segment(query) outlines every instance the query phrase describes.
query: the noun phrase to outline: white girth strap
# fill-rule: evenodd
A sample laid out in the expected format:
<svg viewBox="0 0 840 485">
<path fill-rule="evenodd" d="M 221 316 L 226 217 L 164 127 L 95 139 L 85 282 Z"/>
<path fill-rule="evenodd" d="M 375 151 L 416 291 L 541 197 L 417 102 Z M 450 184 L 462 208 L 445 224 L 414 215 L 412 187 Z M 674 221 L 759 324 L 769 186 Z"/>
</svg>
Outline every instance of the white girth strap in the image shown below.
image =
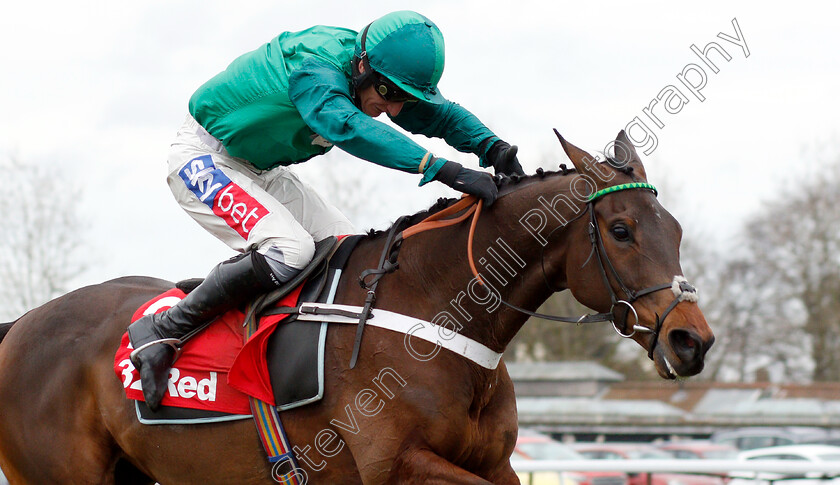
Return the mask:
<svg viewBox="0 0 840 485">
<path fill-rule="evenodd" d="M 496 368 L 503 354 L 494 351 L 480 343 L 448 329 L 420 319 L 380 309 L 372 309 L 372 317 L 367 320 L 366 325 L 385 329 L 405 334 L 405 341 L 408 346 L 410 338 L 417 338 L 432 343 L 462 356 L 483 367 L 491 370 Z M 347 324 L 358 324 L 358 319 L 348 316 L 341 315 L 315 314 L 307 311 L 315 308 L 339 310 L 352 313 L 358 313 L 362 312 L 362 307 L 336 304 L 314 303 L 305 303 L 300 306 L 300 312 L 297 316 L 298 320 L 306 321 L 340 323 Z"/>
</svg>

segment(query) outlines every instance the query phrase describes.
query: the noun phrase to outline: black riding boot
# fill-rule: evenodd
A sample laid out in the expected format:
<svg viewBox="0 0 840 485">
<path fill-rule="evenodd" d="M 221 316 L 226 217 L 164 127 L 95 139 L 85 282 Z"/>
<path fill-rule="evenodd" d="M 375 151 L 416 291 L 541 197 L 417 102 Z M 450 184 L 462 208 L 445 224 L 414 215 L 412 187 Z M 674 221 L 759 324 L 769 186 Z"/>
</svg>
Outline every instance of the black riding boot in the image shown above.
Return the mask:
<svg viewBox="0 0 840 485">
<path fill-rule="evenodd" d="M 129 338 L 134 349 L 130 357 L 133 364 L 140 372 L 142 387 L 146 404 L 153 411 L 157 410 L 166 390 L 170 369 L 176 357 L 176 349 L 183 343 L 182 338 L 217 316 L 263 293 L 273 290 L 279 283 L 273 276 L 263 256 L 254 250 L 219 264 L 210 273 L 205 280 L 176 305 L 161 313 L 145 316 L 128 326 Z"/>
</svg>

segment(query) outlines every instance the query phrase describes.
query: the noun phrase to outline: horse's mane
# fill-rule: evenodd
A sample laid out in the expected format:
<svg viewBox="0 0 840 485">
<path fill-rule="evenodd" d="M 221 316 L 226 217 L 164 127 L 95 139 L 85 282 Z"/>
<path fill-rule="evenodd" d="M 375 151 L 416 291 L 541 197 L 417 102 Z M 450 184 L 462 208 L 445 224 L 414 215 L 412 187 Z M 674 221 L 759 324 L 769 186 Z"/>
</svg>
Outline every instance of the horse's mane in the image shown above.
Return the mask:
<svg viewBox="0 0 840 485">
<path fill-rule="evenodd" d="M 494 177 L 500 196 L 515 190 L 522 184 L 526 182 L 543 179 L 553 175 L 567 176 L 576 172 L 574 167 L 569 168 L 564 164 L 560 164 L 558 171 L 547 171 L 539 167 L 534 174 L 522 176 L 518 175 Z M 418 223 L 430 216 L 444 209 L 457 202 L 460 198 L 439 198 L 430 208 L 402 218 L 399 222 L 400 227 L 396 227 L 395 231 L 401 231 Z M 605 161 L 599 163 L 606 164 L 615 170 L 631 177 L 633 176 L 633 168 L 622 164 L 608 156 Z M 385 230 L 370 229 L 367 234 L 368 239 L 382 237 L 392 230 L 397 223 L 394 223 Z"/>
</svg>

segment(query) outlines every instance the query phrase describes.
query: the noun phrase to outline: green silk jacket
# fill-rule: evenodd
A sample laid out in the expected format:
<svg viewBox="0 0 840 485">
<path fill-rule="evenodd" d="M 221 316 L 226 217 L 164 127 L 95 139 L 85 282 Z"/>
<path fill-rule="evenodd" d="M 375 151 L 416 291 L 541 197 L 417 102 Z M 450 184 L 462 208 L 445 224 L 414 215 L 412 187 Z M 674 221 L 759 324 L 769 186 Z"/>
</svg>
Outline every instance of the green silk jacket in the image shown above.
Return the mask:
<svg viewBox="0 0 840 485">
<path fill-rule="evenodd" d="M 364 114 L 354 103 L 351 76 L 351 64 L 357 33 L 351 30 L 336 27 L 316 26 L 300 32 L 285 32 L 259 48 L 235 59 L 227 68 L 200 87 L 189 100 L 189 112 L 208 132 L 221 141 L 231 156 L 242 158 L 262 170 L 299 163 L 326 152 L 334 145 L 355 156 L 386 167 L 423 175 L 421 185 L 431 180 L 446 160 L 434 156 L 401 132 Z M 446 101 L 440 105 L 423 102 L 406 103 L 400 113 L 391 121 L 409 132 L 443 139 L 457 150 L 479 156 L 481 166 L 487 166 L 484 153 L 498 138 L 470 112 L 456 103 Z"/>
</svg>

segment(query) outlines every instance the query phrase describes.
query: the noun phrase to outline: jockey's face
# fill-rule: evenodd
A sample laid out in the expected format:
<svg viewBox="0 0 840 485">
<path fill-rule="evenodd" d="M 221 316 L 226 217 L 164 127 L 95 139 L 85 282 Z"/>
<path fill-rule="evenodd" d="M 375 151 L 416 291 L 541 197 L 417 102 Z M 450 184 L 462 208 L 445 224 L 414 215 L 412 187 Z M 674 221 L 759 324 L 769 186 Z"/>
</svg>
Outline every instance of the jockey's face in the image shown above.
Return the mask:
<svg viewBox="0 0 840 485">
<path fill-rule="evenodd" d="M 391 101 L 387 100 L 380 94 L 376 90 L 375 83 L 371 83 L 370 85 L 363 89 L 358 94 L 360 109 L 366 114 L 375 118 L 383 113 L 387 113 L 391 117 L 397 116 L 403 107 L 405 101 Z M 365 65 L 360 61 L 358 67 L 361 73 L 365 72 Z"/>
<path fill-rule="evenodd" d="M 404 101 L 389 101 L 383 98 L 376 90 L 374 85 L 370 85 L 359 92 L 360 108 L 364 113 L 372 117 L 377 117 L 383 113 L 387 113 L 391 117 L 397 116 L 404 106 Z"/>
</svg>

